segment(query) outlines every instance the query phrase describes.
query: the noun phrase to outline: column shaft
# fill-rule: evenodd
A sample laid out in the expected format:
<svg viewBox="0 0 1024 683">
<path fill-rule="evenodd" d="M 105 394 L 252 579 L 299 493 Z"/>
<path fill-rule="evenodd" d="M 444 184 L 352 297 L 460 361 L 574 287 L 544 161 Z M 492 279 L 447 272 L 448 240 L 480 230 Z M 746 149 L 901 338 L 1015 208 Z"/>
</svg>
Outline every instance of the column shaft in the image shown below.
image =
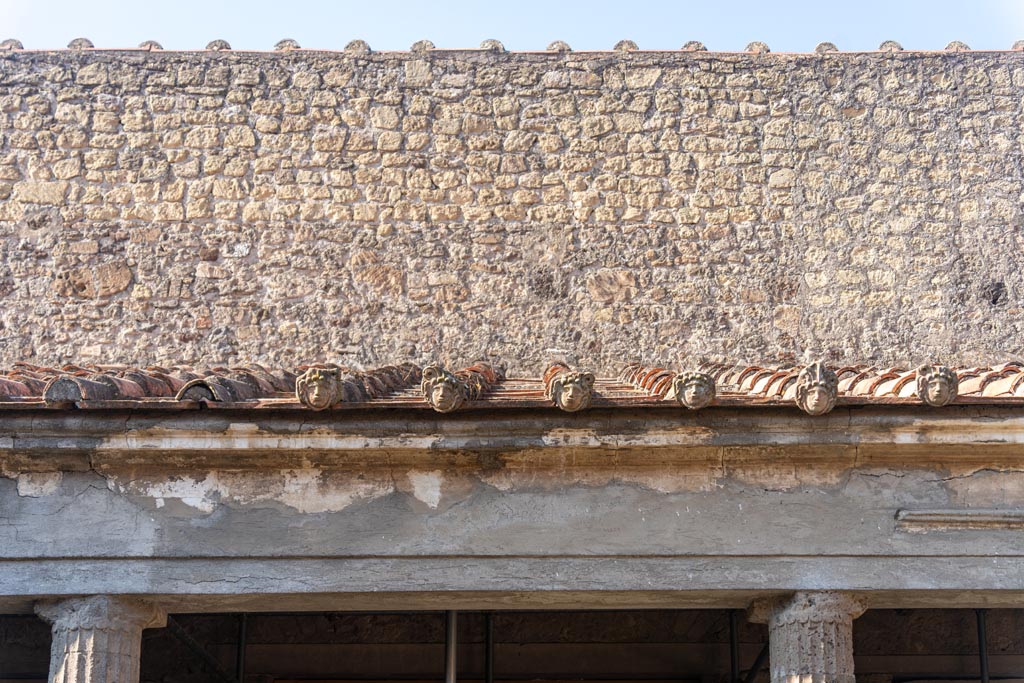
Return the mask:
<svg viewBox="0 0 1024 683">
<path fill-rule="evenodd" d="M 855 683 L 854 669 L 852 623 L 866 609 L 861 599 L 846 594 L 831 592 L 801 592 L 786 600 L 771 600 L 755 603 L 751 617 L 755 621 L 767 622 L 769 626 L 771 677 L 772 683 Z"/>
</svg>

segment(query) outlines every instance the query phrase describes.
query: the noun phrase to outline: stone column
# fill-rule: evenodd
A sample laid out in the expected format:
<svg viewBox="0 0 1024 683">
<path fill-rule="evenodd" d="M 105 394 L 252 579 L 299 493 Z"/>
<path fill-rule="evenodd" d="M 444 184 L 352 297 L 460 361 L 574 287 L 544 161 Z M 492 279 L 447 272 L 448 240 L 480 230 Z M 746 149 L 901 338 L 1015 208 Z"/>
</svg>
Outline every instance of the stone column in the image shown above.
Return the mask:
<svg viewBox="0 0 1024 683">
<path fill-rule="evenodd" d="M 751 621 L 769 624 L 771 683 L 855 683 L 853 651 L 852 622 L 866 610 L 862 599 L 844 593 L 832 592 L 799 592 L 789 598 L 757 600 L 752 606 L 749 616 Z"/>
<path fill-rule="evenodd" d="M 166 626 L 166 615 L 162 609 L 146 601 L 110 596 L 93 596 L 55 601 L 46 601 L 35 604 L 36 613 L 52 625 L 52 639 L 49 683 L 138 683 L 142 629 Z"/>
</svg>

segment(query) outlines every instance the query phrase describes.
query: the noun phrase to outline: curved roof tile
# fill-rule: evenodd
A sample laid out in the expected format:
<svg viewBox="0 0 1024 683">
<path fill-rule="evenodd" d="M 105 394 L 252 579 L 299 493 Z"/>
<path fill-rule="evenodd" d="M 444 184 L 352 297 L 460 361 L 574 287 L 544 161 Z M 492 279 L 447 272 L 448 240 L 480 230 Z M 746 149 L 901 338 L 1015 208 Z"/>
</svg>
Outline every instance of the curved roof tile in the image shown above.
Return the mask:
<svg viewBox="0 0 1024 683">
<path fill-rule="evenodd" d="M 199 368 L 182 365 L 137 367 L 122 365 L 72 364 L 56 367 L 19 363 L 6 371 L 0 371 L 0 408 L 23 404 L 59 408 L 72 403 L 87 407 L 180 406 L 182 401 L 251 407 L 299 406 L 295 390 L 297 378 L 310 369 L 326 369 L 338 374 L 346 406 L 428 408 L 419 389 L 420 367 L 407 363 L 363 371 L 331 363 L 276 369 L 253 364 Z M 720 363 L 680 364 L 675 367 L 634 364 L 625 367 L 617 378 L 596 378 L 594 407 L 677 405 L 670 395 L 674 379 L 681 373 L 695 371 L 706 373 L 717 383 L 715 405 L 752 406 L 771 404 L 792 405 L 798 376 L 803 366 L 768 367 Z M 851 365 L 837 368 L 839 405 L 891 404 L 922 405 L 917 396 L 917 370 Z M 960 381 L 957 401 L 964 403 L 1024 403 L 1024 365 L 1016 360 L 985 367 L 954 368 Z M 487 377 L 489 388 L 471 398 L 466 407 L 548 407 L 542 377 L 508 378 L 497 374 Z"/>
</svg>

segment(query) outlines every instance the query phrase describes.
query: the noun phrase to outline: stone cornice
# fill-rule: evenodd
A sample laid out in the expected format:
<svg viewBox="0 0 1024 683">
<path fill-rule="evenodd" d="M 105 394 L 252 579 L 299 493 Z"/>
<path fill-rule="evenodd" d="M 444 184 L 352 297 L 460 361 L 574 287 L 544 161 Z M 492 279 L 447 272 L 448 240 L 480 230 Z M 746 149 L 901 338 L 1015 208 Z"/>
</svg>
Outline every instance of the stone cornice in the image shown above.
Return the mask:
<svg viewBox="0 0 1024 683">
<path fill-rule="evenodd" d="M 197 468 L 229 465 L 233 467 L 292 466 L 303 463 L 326 467 L 374 467 L 424 463 L 475 466 L 481 458 L 496 464 L 504 460 L 542 467 L 561 462 L 559 454 L 571 451 L 575 468 L 602 464 L 611 454 L 642 467 L 697 467 L 783 463 L 845 467 L 891 464 L 947 465 L 957 462 L 979 466 L 1018 465 L 1024 460 L 1024 415 L 1016 408 L 952 406 L 929 411 L 904 407 L 838 409 L 817 418 L 790 409 L 767 407 L 758 409 L 710 408 L 695 412 L 672 404 L 661 410 L 595 409 L 569 417 L 557 410 L 545 413 L 525 409 L 502 411 L 477 410 L 451 415 L 409 410 L 324 412 L 259 410 L 121 411 L 65 411 L 25 410 L 8 413 L 0 427 L 0 458 L 8 469 L 19 470 L 45 463 L 47 468 L 78 469 L 127 462 L 146 464 L 172 463 L 166 456 L 188 456 L 181 462 Z"/>
</svg>

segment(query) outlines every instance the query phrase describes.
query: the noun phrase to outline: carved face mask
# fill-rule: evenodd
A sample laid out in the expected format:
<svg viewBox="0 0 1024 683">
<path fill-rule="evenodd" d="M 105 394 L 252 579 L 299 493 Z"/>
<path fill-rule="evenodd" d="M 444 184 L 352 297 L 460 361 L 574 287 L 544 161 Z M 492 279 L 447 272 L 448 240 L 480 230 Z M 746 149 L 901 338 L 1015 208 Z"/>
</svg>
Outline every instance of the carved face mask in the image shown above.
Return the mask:
<svg viewBox="0 0 1024 683">
<path fill-rule="evenodd" d="M 951 392 L 948 381 L 942 377 L 934 377 L 927 382 L 926 390 L 928 402 L 934 405 L 944 405 L 949 401 Z"/>
<path fill-rule="evenodd" d="M 458 407 L 459 403 L 459 396 L 455 387 L 450 382 L 444 381 L 435 383 L 431 390 L 431 402 L 438 411 L 445 412 L 452 411 Z"/>
<path fill-rule="evenodd" d="M 829 395 L 826 389 L 820 386 L 815 386 L 809 389 L 806 402 L 809 412 L 815 414 L 823 411 L 827 408 L 829 401 Z"/>
<path fill-rule="evenodd" d="M 314 410 L 323 410 L 332 406 L 337 399 L 334 386 L 332 382 L 333 376 L 318 372 L 312 372 L 305 377 L 299 379 L 296 385 L 298 397 L 303 404 Z"/>
<path fill-rule="evenodd" d="M 820 415 L 828 412 L 831 401 L 831 396 L 828 392 L 828 389 L 820 385 L 814 385 L 807 390 L 807 412 L 813 415 Z"/>
<path fill-rule="evenodd" d="M 564 386 L 561 393 L 561 402 L 564 408 L 568 410 L 574 410 L 579 408 L 582 402 L 583 393 L 577 383 L 571 382 Z"/>
<path fill-rule="evenodd" d="M 710 393 L 705 385 L 700 382 L 691 381 L 686 384 L 683 389 L 683 403 L 688 406 L 693 407 L 702 407 L 707 404 L 710 398 Z"/>
<path fill-rule="evenodd" d="M 318 409 L 326 408 L 330 405 L 331 397 L 331 393 L 326 383 L 323 379 L 313 380 L 308 390 L 307 398 L 311 406 Z"/>
</svg>

